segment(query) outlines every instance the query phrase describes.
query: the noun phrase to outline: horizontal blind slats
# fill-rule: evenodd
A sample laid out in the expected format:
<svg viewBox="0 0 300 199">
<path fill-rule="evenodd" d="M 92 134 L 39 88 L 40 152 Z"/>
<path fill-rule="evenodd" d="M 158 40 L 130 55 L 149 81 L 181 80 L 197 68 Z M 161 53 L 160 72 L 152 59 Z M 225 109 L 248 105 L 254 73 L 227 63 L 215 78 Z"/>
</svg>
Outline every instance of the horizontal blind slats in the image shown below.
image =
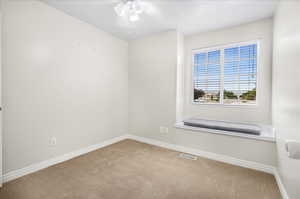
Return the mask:
<svg viewBox="0 0 300 199">
<path fill-rule="evenodd" d="M 257 67 L 257 44 L 248 45 L 231 48 L 224 49 L 224 94 L 224 103 L 234 104 L 235 103 L 240 103 L 242 100 L 246 102 L 256 100 L 256 85 L 257 77 L 256 79 Z"/>
<path fill-rule="evenodd" d="M 217 103 L 219 99 L 218 98 L 220 90 L 220 82 L 221 67 L 220 62 L 221 56 L 221 52 L 220 50 L 217 50 L 213 51 L 196 54 L 194 58 L 194 77 L 193 75 L 194 81 L 194 100 L 196 100 L 201 97 L 205 102 L 216 103 Z"/>
<path fill-rule="evenodd" d="M 256 99 L 257 67 L 257 44 L 253 44 L 240 46 L 198 53 L 194 54 L 194 70 L 193 75 L 194 83 L 194 100 L 197 100 L 201 102 L 209 102 L 215 103 L 219 102 L 220 93 L 220 89 L 224 88 L 223 92 L 224 96 L 224 103 L 231 103 L 232 99 L 238 100 L 243 99 L 251 100 Z M 224 55 L 223 63 L 221 63 L 221 55 Z M 223 75 L 223 79 L 221 82 L 221 71 Z"/>
</svg>

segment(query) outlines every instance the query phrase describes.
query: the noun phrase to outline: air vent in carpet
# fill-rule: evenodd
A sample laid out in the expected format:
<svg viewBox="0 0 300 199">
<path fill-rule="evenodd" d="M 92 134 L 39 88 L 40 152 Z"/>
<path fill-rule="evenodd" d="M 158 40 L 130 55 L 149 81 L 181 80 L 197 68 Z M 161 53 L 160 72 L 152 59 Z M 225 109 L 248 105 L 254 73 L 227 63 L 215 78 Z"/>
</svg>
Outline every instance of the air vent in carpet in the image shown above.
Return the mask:
<svg viewBox="0 0 300 199">
<path fill-rule="evenodd" d="M 179 157 L 186 159 L 193 160 L 197 160 L 197 156 L 190 154 L 185 153 L 181 153 L 180 152 Z"/>
</svg>

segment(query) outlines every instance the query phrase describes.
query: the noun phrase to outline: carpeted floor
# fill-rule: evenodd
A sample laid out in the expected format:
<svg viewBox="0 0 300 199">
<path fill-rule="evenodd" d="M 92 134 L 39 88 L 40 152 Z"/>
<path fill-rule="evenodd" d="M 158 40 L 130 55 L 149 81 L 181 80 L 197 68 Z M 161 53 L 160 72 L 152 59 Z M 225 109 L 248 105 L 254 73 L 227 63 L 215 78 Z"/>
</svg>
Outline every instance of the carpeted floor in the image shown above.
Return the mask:
<svg viewBox="0 0 300 199">
<path fill-rule="evenodd" d="M 198 157 L 197 161 L 180 158 L 178 152 L 130 140 L 125 140 L 120 142 L 76 158 L 20 178 L 5 184 L 0 190 L 0 198 L 3 199 L 277 199 L 281 198 L 279 191 L 274 178 L 272 175 L 219 162 Z"/>
</svg>

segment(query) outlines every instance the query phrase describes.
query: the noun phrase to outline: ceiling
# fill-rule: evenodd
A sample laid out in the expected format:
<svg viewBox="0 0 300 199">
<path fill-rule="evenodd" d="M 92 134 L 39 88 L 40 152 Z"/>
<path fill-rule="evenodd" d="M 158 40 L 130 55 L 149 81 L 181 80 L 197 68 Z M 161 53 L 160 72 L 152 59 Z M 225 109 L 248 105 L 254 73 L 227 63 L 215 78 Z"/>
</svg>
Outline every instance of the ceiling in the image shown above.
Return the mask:
<svg viewBox="0 0 300 199">
<path fill-rule="evenodd" d="M 136 22 L 129 22 L 123 18 L 116 15 L 113 8 L 120 0 L 42 0 L 54 7 L 95 26 L 118 37 L 126 40 L 130 40 L 154 33 L 170 30 L 177 29 L 186 35 L 233 26 L 254 21 L 273 16 L 278 0 L 141 0 L 146 11 L 140 15 L 141 19 Z"/>
</svg>

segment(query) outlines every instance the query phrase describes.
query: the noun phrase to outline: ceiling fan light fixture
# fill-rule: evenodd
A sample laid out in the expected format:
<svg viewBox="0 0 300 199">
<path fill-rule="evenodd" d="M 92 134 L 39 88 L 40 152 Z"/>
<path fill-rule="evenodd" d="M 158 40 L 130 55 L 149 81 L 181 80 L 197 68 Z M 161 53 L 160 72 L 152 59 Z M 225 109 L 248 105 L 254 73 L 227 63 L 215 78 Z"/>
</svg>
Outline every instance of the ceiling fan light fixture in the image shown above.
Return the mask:
<svg viewBox="0 0 300 199">
<path fill-rule="evenodd" d="M 134 22 L 139 20 L 139 15 L 137 14 L 133 14 L 129 16 L 129 21 Z"/>
<path fill-rule="evenodd" d="M 140 19 L 139 14 L 141 14 L 143 11 L 143 9 L 141 5 L 139 0 L 128 0 L 126 1 L 122 1 L 115 6 L 114 9 L 117 15 L 121 17 L 128 17 L 128 20 L 132 22 L 138 21 Z"/>
<path fill-rule="evenodd" d="M 137 14 L 141 14 L 143 11 L 143 7 L 141 5 L 140 1 L 138 0 L 133 1 L 136 2 L 132 5 L 133 7 L 133 8 Z"/>
<path fill-rule="evenodd" d="M 118 16 L 124 16 L 126 11 L 124 5 L 126 5 L 122 2 L 121 2 L 115 6 L 114 9 L 115 11 Z"/>
</svg>

